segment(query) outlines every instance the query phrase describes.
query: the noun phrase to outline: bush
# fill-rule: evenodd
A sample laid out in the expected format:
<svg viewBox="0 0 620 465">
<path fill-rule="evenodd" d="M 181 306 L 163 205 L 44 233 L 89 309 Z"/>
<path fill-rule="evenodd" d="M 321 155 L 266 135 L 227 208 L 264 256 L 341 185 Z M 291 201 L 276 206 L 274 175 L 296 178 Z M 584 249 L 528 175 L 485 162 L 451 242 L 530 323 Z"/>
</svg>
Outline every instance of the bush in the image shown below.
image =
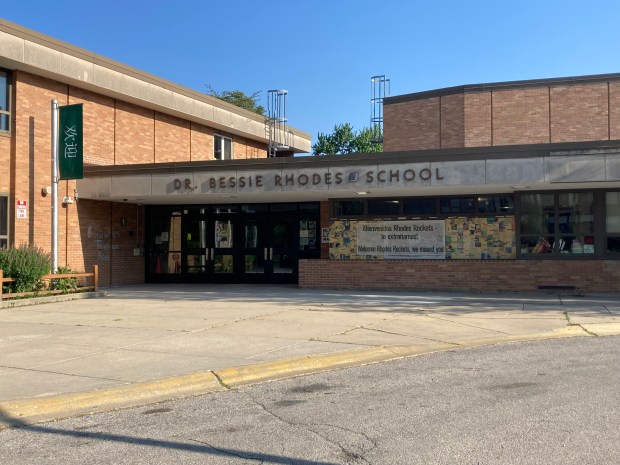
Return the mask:
<svg viewBox="0 0 620 465">
<path fill-rule="evenodd" d="M 61 290 L 64 295 L 72 291 L 76 291 L 78 288 L 78 279 L 69 277 L 69 278 L 52 279 L 50 288 L 53 290 Z M 65 274 L 70 273 L 73 271 L 67 266 L 63 267 L 59 267 L 57 273 L 60 274 Z"/>
<path fill-rule="evenodd" d="M 16 278 L 15 282 L 5 284 L 4 288 L 12 292 L 26 292 L 37 291 L 43 289 L 44 284 L 40 277 L 50 273 L 51 269 L 50 260 L 50 255 L 38 247 L 30 246 L 19 246 L 19 247 L 0 250 L 0 269 L 2 269 L 5 277 Z"/>
</svg>

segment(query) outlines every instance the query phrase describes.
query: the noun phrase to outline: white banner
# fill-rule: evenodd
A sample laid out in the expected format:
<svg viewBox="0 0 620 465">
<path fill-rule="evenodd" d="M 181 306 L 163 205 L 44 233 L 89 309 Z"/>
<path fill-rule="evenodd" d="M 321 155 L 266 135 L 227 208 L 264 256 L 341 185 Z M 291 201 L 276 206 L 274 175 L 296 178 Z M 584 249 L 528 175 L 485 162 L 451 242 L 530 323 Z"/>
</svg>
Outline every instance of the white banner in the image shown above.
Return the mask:
<svg viewBox="0 0 620 465">
<path fill-rule="evenodd" d="M 357 255 L 381 256 L 387 259 L 445 259 L 445 224 L 443 220 L 419 221 L 359 222 L 357 228 Z"/>
</svg>

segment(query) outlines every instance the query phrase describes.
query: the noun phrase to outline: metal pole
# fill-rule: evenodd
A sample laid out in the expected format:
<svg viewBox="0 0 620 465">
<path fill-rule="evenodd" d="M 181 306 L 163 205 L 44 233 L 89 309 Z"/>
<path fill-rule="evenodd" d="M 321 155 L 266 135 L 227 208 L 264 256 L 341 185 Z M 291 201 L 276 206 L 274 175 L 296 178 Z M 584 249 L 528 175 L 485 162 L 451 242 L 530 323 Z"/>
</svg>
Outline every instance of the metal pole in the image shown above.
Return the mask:
<svg viewBox="0 0 620 465">
<path fill-rule="evenodd" d="M 52 141 L 51 145 L 52 155 L 52 265 L 53 273 L 57 273 L 58 269 L 58 142 L 58 101 L 54 99 L 51 102 L 51 135 Z"/>
</svg>

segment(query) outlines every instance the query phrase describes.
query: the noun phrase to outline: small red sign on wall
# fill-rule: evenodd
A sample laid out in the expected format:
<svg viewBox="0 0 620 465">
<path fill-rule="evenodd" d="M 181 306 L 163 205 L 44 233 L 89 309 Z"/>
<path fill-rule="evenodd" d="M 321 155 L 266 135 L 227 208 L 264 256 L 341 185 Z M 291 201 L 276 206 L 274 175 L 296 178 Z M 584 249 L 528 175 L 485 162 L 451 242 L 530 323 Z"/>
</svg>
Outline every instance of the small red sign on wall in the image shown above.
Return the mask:
<svg viewBox="0 0 620 465">
<path fill-rule="evenodd" d="M 19 219 L 26 219 L 27 217 L 27 201 L 25 200 L 17 200 L 16 202 L 17 206 L 16 211 L 16 217 Z"/>
</svg>

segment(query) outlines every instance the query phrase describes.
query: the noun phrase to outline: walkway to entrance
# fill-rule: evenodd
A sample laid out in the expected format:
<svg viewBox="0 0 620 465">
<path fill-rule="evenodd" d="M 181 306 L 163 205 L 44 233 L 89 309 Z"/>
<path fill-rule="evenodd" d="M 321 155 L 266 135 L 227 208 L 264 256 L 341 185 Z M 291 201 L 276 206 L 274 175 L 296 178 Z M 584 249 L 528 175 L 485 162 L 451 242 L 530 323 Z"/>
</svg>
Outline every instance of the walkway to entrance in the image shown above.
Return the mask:
<svg viewBox="0 0 620 465">
<path fill-rule="evenodd" d="M 224 380 L 227 387 L 242 382 L 248 374 L 254 380 L 390 359 L 402 356 L 483 344 L 537 338 L 620 334 L 620 296 L 581 297 L 515 294 L 478 294 L 419 292 L 358 292 L 300 289 L 292 285 L 158 285 L 127 286 L 109 289 L 107 297 L 0 310 L 0 403 L 37 397 L 36 402 L 49 395 L 97 390 L 96 395 L 120 387 L 136 386 L 142 396 L 147 389 L 137 384 L 167 378 L 173 381 L 151 384 L 156 400 L 178 397 L 179 376 L 196 373 L 190 382 L 211 380 L 216 388 L 223 389 L 216 379 Z M 58 405 L 66 406 L 74 402 L 65 400 Z"/>
</svg>

